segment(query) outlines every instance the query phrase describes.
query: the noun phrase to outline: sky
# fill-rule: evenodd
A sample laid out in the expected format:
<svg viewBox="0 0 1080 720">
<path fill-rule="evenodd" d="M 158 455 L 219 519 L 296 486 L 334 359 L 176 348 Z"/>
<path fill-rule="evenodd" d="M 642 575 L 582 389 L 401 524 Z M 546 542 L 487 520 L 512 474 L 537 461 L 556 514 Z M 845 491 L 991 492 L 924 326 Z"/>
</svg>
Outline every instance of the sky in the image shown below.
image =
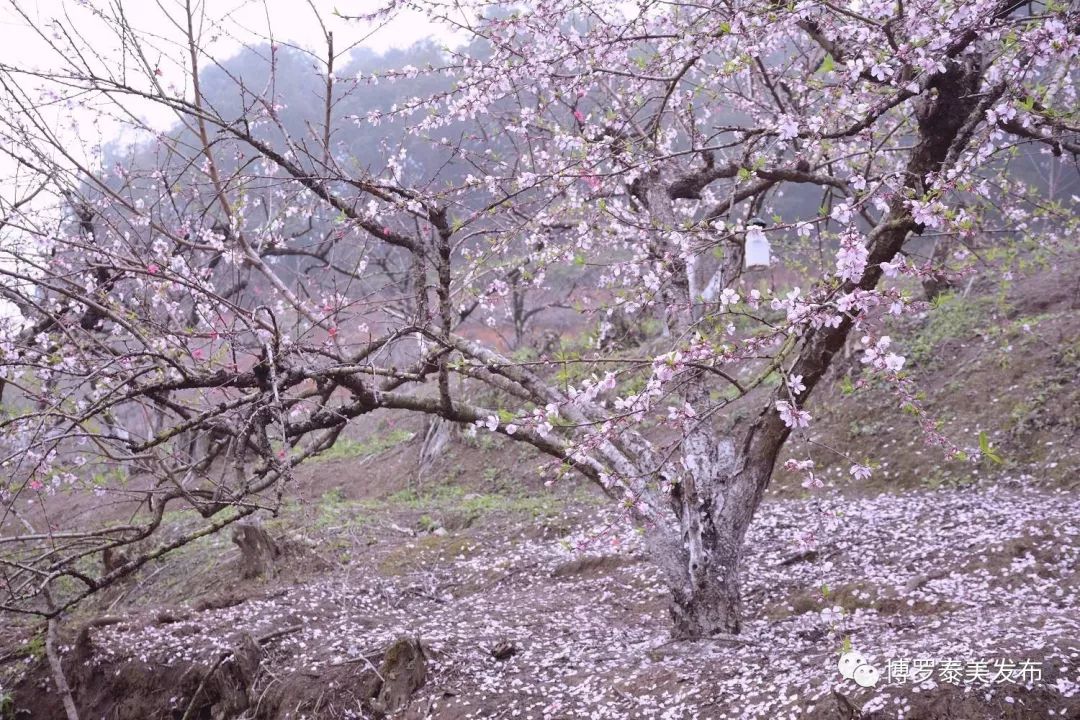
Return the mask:
<svg viewBox="0 0 1080 720">
<path fill-rule="evenodd" d="M 243 50 L 244 44 L 263 45 L 269 41 L 298 46 L 325 57 L 325 41 L 319 17 L 334 37 L 335 50 L 339 52 L 355 44 L 378 52 L 407 47 L 428 36 L 453 45 L 457 39 L 448 29 L 413 11 L 401 11 L 392 21 L 377 27 L 335 16 L 335 9 L 352 16 L 376 11 L 385 0 L 190 0 L 196 17 L 201 19 L 200 44 L 214 60 L 223 61 Z M 57 34 L 53 23 L 58 19 L 85 41 L 85 46 L 100 54 L 103 63 L 117 68 L 124 53 L 119 38 L 92 10 L 98 10 L 112 17 L 121 13 L 140 36 L 153 40 L 147 45 L 150 61 L 161 66 L 163 80 L 173 80 L 190 99 L 189 64 L 182 27 L 186 20 L 183 0 L 0 0 L 0 66 L 50 71 L 63 67 L 63 60 L 47 42 Z M 82 158 L 94 166 L 93 149 L 113 140 L 128 138 L 120 124 L 103 121 L 94 126 L 91 111 L 72 111 L 59 105 L 50 109 L 49 124 L 69 148 L 87 149 Z M 7 216 L 12 202 L 26 194 L 27 173 L 16 174 L 17 165 L 11 157 L 0 151 L 0 220 Z M 157 130 L 166 130 L 177 121 L 174 113 L 148 101 L 133 102 L 127 107 Z M 20 233 L 10 224 L 0 236 L 0 243 L 19 243 Z M 29 206 L 55 207 L 57 197 L 46 198 L 43 193 Z M 20 84 L 35 91 L 42 82 L 21 75 Z M 13 309 L 0 300 L 0 319 L 10 315 Z M 0 244 L 0 264 L 9 265 L 11 258 Z M 338 58 L 338 67 L 345 65 L 347 58 Z"/>
<path fill-rule="evenodd" d="M 200 45 L 219 62 L 241 51 L 244 44 L 261 45 L 270 40 L 304 47 L 322 56 L 326 53 L 321 21 L 334 36 L 335 49 L 339 52 L 356 44 L 378 52 L 406 47 L 427 36 L 451 43 L 455 40 L 447 29 L 414 11 L 403 10 L 390 22 L 381 26 L 340 18 L 334 11 L 350 16 L 370 12 L 381 6 L 385 0 L 192 0 L 193 11 L 199 19 Z M 112 16 L 120 11 L 143 38 L 157 38 L 154 49 L 163 53 L 154 59 L 176 79 L 189 69 L 180 23 L 184 22 L 184 0 L 0 0 L 0 64 L 55 70 L 62 63 L 36 29 L 51 35 L 51 23 L 58 18 L 67 20 L 89 44 L 107 57 L 120 57 L 120 41 L 107 25 L 94 17 L 85 6 L 92 6 Z"/>
<path fill-rule="evenodd" d="M 448 30 L 414 11 L 402 11 L 389 23 L 379 27 L 335 16 L 335 9 L 348 16 L 375 11 L 385 0 L 192 0 L 193 9 L 201 21 L 201 44 L 214 59 L 221 62 L 241 51 L 244 44 L 263 45 L 272 37 L 274 42 L 296 45 L 325 56 L 325 43 L 319 17 L 333 36 L 336 52 L 357 44 L 377 52 L 406 47 L 428 36 L 453 45 L 454 37 Z M 184 0 L 0 0 L 0 64 L 49 71 L 62 67 L 62 61 L 38 31 L 52 37 L 52 22 L 59 18 L 78 31 L 80 37 L 117 67 L 122 45 L 113 31 L 87 9 L 89 5 L 111 15 L 121 12 L 142 37 L 153 39 L 147 54 L 162 68 L 162 80 L 173 80 L 184 87 L 189 63 L 180 24 L 184 22 Z M 131 109 L 157 129 L 165 130 L 177 121 L 173 112 L 148 102 L 130 105 Z M 13 161 L 0 155 L 0 207 L 11 198 Z M 105 123 L 97 140 L 106 141 L 117 138 L 121 128 Z M 86 134 L 90 115 L 80 125 L 78 143 L 87 147 L 92 141 Z M 338 58 L 338 67 L 346 64 L 346 58 Z"/>
<path fill-rule="evenodd" d="M 194 9 L 203 11 L 210 22 L 227 22 L 230 27 L 246 29 L 250 37 L 274 35 L 277 39 L 315 48 L 321 45 L 322 33 L 315 15 L 316 9 L 336 36 L 339 45 L 364 38 L 364 45 L 379 52 L 408 46 L 417 40 L 430 35 L 446 37 L 442 28 L 414 11 L 403 11 L 387 26 L 373 30 L 371 26 L 344 20 L 333 16 L 335 8 L 345 15 L 365 13 L 382 5 L 382 0 L 254 0 L 210 0 L 193 4 Z M 79 19 L 82 6 L 90 4 L 102 9 L 121 7 L 134 26 L 142 30 L 164 32 L 171 30 L 165 13 L 178 17 L 184 0 L 0 0 L 0 62 L 10 62 L 31 59 L 42 46 L 15 7 L 21 8 L 38 27 L 46 27 L 50 20 L 67 14 Z M 94 37 L 95 26 L 80 24 L 80 29 Z M 228 49 L 225 43 L 216 46 L 217 53 Z"/>
</svg>

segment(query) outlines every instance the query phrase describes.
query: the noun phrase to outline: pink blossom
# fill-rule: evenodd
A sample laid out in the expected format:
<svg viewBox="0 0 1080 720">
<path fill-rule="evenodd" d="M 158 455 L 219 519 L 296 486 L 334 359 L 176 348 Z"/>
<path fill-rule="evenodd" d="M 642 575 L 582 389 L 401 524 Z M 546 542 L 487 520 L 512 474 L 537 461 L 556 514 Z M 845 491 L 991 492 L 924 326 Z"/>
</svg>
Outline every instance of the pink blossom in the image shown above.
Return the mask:
<svg viewBox="0 0 1080 720">
<path fill-rule="evenodd" d="M 872 472 L 869 467 L 861 464 L 854 464 L 849 468 L 849 472 L 854 479 L 859 480 L 865 480 L 871 477 Z"/>
<path fill-rule="evenodd" d="M 812 418 L 809 412 L 800 409 L 786 401 L 776 401 L 775 406 L 783 422 L 790 428 L 800 428 L 807 427 Z"/>
<path fill-rule="evenodd" d="M 862 362 L 870 365 L 880 370 L 887 370 L 893 373 L 898 373 L 904 366 L 906 360 L 903 356 L 887 351 L 891 344 L 891 337 L 883 336 L 875 342 L 868 336 L 863 336 L 861 343 L 867 346 L 863 353 Z"/>
<path fill-rule="evenodd" d="M 900 272 L 905 266 L 905 261 L 902 255 L 897 254 L 891 261 L 881 263 L 880 266 L 883 272 L 886 277 L 894 278 L 898 276 Z"/>
<path fill-rule="evenodd" d="M 784 464 L 784 469 L 791 471 L 802 471 L 814 468 L 814 462 L 810 459 L 802 460 L 788 459 Z"/>
<path fill-rule="evenodd" d="M 842 203 L 835 206 L 831 211 L 830 216 L 841 224 L 847 224 L 850 220 L 852 216 L 852 209 L 848 203 Z"/>
<path fill-rule="evenodd" d="M 792 115 L 782 115 L 777 127 L 778 135 L 780 140 L 788 140 L 796 138 L 799 133 L 799 128 L 797 120 Z"/>
<path fill-rule="evenodd" d="M 915 222 L 930 228 L 937 228 L 942 226 L 944 222 L 944 216 L 945 206 L 939 201 L 929 201 L 925 202 L 912 200 L 908 202 L 912 213 L 912 217 Z"/>
<path fill-rule="evenodd" d="M 599 392 L 608 392 L 614 389 L 617 385 L 616 375 L 612 372 L 606 372 L 604 377 L 596 386 Z"/>
<path fill-rule="evenodd" d="M 865 269 L 869 253 L 857 234 L 846 233 L 841 239 L 841 245 L 837 255 L 837 274 L 843 281 L 856 282 L 860 280 Z"/>
</svg>

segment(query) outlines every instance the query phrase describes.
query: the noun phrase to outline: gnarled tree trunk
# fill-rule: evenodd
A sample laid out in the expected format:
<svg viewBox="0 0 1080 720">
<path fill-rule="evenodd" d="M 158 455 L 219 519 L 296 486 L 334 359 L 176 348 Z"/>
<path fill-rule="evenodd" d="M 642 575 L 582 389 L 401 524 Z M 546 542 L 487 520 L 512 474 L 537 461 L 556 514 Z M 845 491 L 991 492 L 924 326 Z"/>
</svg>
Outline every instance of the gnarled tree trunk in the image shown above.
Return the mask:
<svg viewBox="0 0 1080 720">
<path fill-rule="evenodd" d="M 275 561 L 282 555 L 282 547 L 265 529 L 257 525 L 249 523 L 238 523 L 234 528 L 232 538 L 233 542 L 238 546 L 241 552 L 241 573 L 244 578 L 254 578 L 272 572 Z"/>
<path fill-rule="evenodd" d="M 696 470 L 691 477 L 677 484 L 671 495 L 673 509 L 679 519 L 677 533 L 667 529 L 658 529 L 649 535 L 649 550 L 664 572 L 672 592 L 670 612 L 673 623 L 672 635 L 680 639 L 696 639 L 722 634 L 736 634 L 741 630 L 742 606 L 740 579 L 745 535 L 771 476 L 775 459 L 788 431 L 769 408 L 744 436 L 739 452 L 729 437 L 713 442 L 702 462 L 683 462 Z"/>
<path fill-rule="evenodd" d="M 737 634 L 741 628 L 742 607 L 739 575 L 741 564 L 741 548 L 734 538 L 714 536 L 708 548 L 708 554 L 701 560 L 692 563 L 687 552 L 680 559 L 688 568 L 681 583 L 673 586 L 670 609 L 673 637 L 691 639 L 721 634 Z"/>
</svg>

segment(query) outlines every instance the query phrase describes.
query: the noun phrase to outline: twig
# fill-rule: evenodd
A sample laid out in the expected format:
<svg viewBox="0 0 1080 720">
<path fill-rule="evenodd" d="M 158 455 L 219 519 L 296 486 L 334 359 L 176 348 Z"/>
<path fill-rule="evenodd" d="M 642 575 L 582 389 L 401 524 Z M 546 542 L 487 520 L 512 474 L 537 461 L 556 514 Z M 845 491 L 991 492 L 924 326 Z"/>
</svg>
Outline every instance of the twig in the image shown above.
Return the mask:
<svg viewBox="0 0 1080 720">
<path fill-rule="evenodd" d="M 787 567 L 802 562 L 814 562 L 819 559 L 820 553 L 816 550 L 812 549 L 796 553 L 778 562 L 776 566 L 783 567 Z"/>
<path fill-rule="evenodd" d="M 62 667 L 61 659 L 56 649 L 58 635 L 56 618 L 49 618 L 46 636 L 46 655 L 50 665 L 55 683 L 62 700 L 68 720 L 79 720 L 78 712 Z"/>
<path fill-rule="evenodd" d="M 299 631 L 303 629 L 304 625 L 293 625 L 258 637 L 256 640 L 257 644 L 262 645 L 266 644 L 276 639 Z"/>
<path fill-rule="evenodd" d="M 199 696 L 202 692 L 208 680 L 229 657 L 233 654 L 231 650 L 222 653 L 208 672 L 204 674 L 193 694 L 181 719 L 182 720 L 190 720 Z"/>
<path fill-rule="evenodd" d="M 202 678 L 190 700 L 181 720 L 191 720 L 195 705 L 207 682 L 227 659 L 235 654 L 235 650 L 230 649 L 222 652 L 214 664 Z M 255 639 L 257 645 L 263 645 L 275 639 L 302 630 L 303 625 L 294 625 L 261 636 Z"/>
<path fill-rule="evenodd" d="M 132 590 L 136 590 L 142 587 L 154 577 L 165 569 L 166 569 L 167 565 L 163 564 L 148 576 L 139 580 L 139 582 L 134 585 L 127 588 L 117 596 L 117 598 L 112 601 L 106 609 L 106 613 L 112 611 L 120 601 L 128 595 Z"/>
<path fill-rule="evenodd" d="M 339 666 L 359 662 L 363 662 L 374 672 L 381 682 L 385 682 L 385 680 L 377 668 L 368 657 L 362 654 L 354 658 L 348 658 L 339 662 L 331 663 L 331 666 Z"/>
<path fill-rule="evenodd" d="M 0 665 L 3 665 L 14 660 L 25 657 L 28 651 L 24 648 L 20 648 L 4 654 L 0 656 Z"/>
</svg>

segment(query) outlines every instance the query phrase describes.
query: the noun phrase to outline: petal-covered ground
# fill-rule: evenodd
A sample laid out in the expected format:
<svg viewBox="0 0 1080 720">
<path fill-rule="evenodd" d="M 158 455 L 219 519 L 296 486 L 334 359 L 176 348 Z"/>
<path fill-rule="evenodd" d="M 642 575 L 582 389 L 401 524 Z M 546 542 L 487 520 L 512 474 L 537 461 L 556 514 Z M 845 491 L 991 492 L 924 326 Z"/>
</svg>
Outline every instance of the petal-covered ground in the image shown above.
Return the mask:
<svg viewBox="0 0 1080 720">
<path fill-rule="evenodd" d="M 243 717 L 366 717 L 349 686 L 379 651 L 401 635 L 420 637 L 428 652 L 428 677 L 403 717 L 460 718 L 848 718 L 852 717 L 1029 718 L 1080 717 L 1080 497 L 1075 493 L 1005 485 L 884 495 L 863 499 L 819 498 L 766 502 L 749 533 L 744 588 L 747 619 L 742 636 L 697 643 L 669 642 L 664 587 L 642 554 L 638 535 L 613 511 L 587 508 L 532 523 L 532 528 L 487 521 L 461 531 L 399 536 L 397 541 L 309 580 L 216 610 L 148 611 L 148 616 L 91 629 L 89 662 L 101 678 L 118 677 L 139 665 L 148 673 L 212 665 L 222 652 L 237 646 L 244 632 L 265 640 L 254 694 L 268 700 Z M 843 650 L 859 651 L 880 676 L 876 686 L 864 687 L 840 675 L 836 664 Z M 321 688 L 317 696 L 287 708 L 280 696 L 298 681 Z M 186 699 L 161 695 L 160 705 L 182 716 Z"/>
</svg>

